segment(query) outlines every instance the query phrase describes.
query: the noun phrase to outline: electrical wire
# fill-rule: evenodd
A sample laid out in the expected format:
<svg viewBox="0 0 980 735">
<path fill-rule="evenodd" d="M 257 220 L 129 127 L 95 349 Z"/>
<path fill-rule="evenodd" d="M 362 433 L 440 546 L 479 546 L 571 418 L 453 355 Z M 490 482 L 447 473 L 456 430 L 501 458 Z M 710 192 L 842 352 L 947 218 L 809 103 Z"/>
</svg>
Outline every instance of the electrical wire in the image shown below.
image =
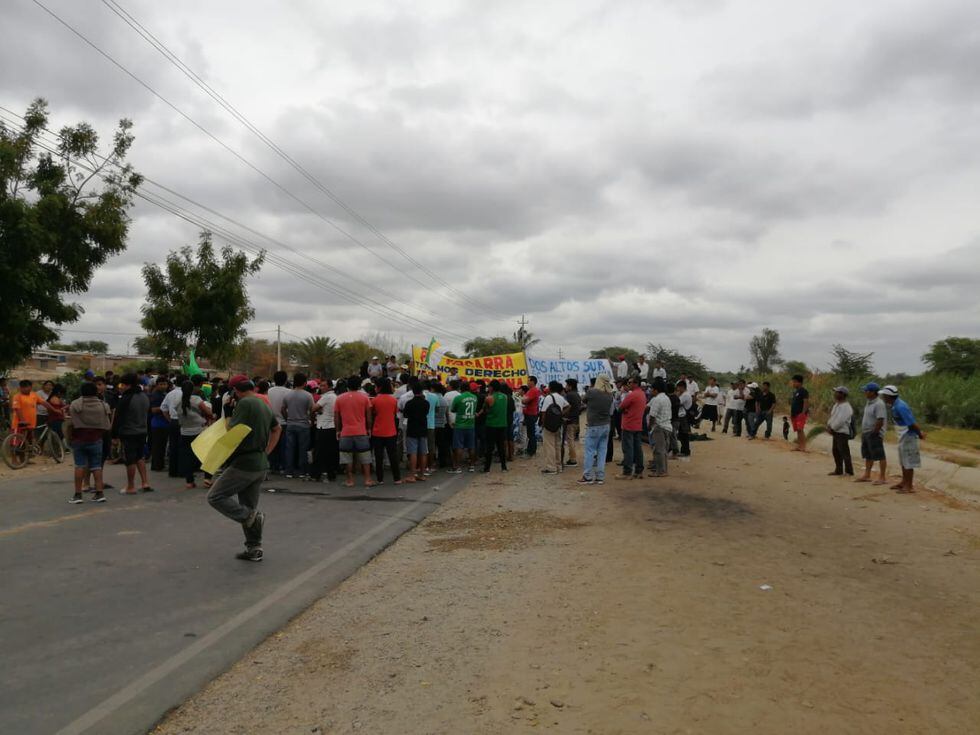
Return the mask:
<svg viewBox="0 0 980 735">
<path fill-rule="evenodd" d="M 376 286 L 359 279 L 337 268 L 299 251 L 289 245 L 256 230 L 147 177 L 143 177 L 144 182 L 156 187 L 215 216 L 267 241 L 287 250 L 306 261 L 313 262 L 325 270 L 335 273 L 345 280 L 358 285 L 370 292 L 376 290 Z M 443 323 L 452 323 L 472 332 L 476 332 L 472 326 L 444 316 L 425 308 L 395 298 L 393 300 L 442 320 Z M 0 105 L 0 118 L 16 118 L 10 123 L 19 126 L 24 117 Z M 41 129 L 51 137 L 62 138 L 60 134 L 45 128 Z M 207 229 L 217 231 L 219 227 L 209 222 Z M 344 288 L 335 282 L 323 279 L 338 288 Z M 105 161 L 110 160 L 96 154 L 95 158 Z M 446 331 L 444 326 L 439 326 L 444 333 L 453 334 Z M 175 206 L 179 206 L 171 202 Z"/>
<path fill-rule="evenodd" d="M 254 125 L 250 120 L 195 72 L 150 31 L 119 4 L 114 0 L 102 0 L 103 4 L 170 62 L 199 88 L 275 153 L 279 156 L 324 194 L 363 226 L 376 235 L 380 240 L 398 253 L 417 268 L 428 275 L 448 290 L 485 312 L 494 310 L 463 293 L 409 254 L 344 201 Z"/>
<path fill-rule="evenodd" d="M 348 231 L 320 212 L 242 155 L 160 93 L 94 42 L 65 20 L 38 0 L 31 1 L 120 70 L 160 100 L 192 125 L 230 153 L 237 159 L 297 203 L 383 263 L 393 268 L 394 266 Z M 408 278 L 427 290 L 430 286 L 410 273 L 403 272 L 395 268 L 399 275 Z M 467 305 L 466 308 L 485 316 L 485 309 L 479 310 Z"/>
</svg>

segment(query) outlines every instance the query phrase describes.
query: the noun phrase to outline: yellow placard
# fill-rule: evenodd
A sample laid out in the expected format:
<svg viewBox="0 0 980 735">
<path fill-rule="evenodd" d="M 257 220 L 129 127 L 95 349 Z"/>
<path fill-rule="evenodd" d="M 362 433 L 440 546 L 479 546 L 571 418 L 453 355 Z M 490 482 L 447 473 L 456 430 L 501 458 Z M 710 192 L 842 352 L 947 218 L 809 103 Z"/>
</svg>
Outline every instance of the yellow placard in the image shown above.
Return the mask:
<svg viewBox="0 0 980 735">
<path fill-rule="evenodd" d="M 251 432 L 251 427 L 243 424 L 237 425 L 229 430 L 224 420 L 219 420 L 203 431 L 191 444 L 192 450 L 201 462 L 203 471 L 213 475 L 228 459 L 237 448 L 245 437 Z"/>
<path fill-rule="evenodd" d="M 495 379 L 505 382 L 512 388 L 517 388 L 527 383 L 528 371 L 525 353 L 521 352 L 499 355 L 459 359 L 444 356 L 439 363 L 435 372 L 443 383 L 451 378 L 451 368 L 457 368 L 459 378 L 470 381 L 481 380 L 489 381 Z M 417 366 L 425 364 L 426 347 L 413 347 L 413 358 Z"/>
</svg>

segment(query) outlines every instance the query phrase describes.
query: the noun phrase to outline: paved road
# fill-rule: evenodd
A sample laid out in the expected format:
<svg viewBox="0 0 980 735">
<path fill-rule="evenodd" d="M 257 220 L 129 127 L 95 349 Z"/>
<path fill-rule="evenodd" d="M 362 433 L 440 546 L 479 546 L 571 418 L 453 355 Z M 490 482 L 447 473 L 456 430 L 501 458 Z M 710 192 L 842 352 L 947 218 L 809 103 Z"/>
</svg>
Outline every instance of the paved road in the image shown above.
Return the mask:
<svg viewBox="0 0 980 735">
<path fill-rule="evenodd" d="M 262 494 L 262 508 L 266 511 L 265 560 L 260 564 L 241 562 L 232 557 L 241 548 L 242 530 L 207 506 L 203 489 L 184 491 L 182 483 L 154 474 L 157 493 L 126 497 L 107 491 L 108 504 L 67 505 L 71 491 L 67 463 L 63 472 L 0 482 L 0 657 L 0 733 L 37 734 L 97 733 L 101 735 L 145 733 L 159 718 L 410 528 L 463 486 L 466 476 L 439 475 L 438 482 L 395 487 L 390 481 L 367 496 L 338 486 L 281 481 L 270 483 L 282 491 Z M 122 468 L 108 468 L 107 480 L 121 487 Z"/>
</svg>

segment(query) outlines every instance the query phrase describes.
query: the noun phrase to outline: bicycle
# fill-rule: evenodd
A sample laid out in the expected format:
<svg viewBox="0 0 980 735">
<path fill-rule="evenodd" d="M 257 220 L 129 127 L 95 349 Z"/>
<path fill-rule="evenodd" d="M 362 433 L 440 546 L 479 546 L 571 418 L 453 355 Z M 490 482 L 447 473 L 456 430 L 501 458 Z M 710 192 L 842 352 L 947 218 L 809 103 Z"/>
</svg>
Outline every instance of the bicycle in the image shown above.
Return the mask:
<svg viewBox="0 0 980 735">
<path fill-rule="evenodd" d="M 62 439 L 46 425 L 38 427 L 34 430 L 33 438 L 29 438 L 24 426 L 20 425 L 7 436 L 0 447 L 0 452 L 5 463 L 12 469 L 19 469 L 23 467 L 33 458 L 46 453 L 57 463 L 61 463 L 64 459 L 65 449 Z"/>
</svg>

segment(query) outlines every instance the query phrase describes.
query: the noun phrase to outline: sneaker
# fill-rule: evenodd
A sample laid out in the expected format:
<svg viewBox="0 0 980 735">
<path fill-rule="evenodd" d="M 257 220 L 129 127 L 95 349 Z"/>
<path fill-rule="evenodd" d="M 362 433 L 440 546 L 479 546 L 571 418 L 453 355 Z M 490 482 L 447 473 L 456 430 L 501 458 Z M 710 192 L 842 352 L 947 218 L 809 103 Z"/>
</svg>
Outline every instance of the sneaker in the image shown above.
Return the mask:
<svg viewBox="0 0 980 735">
<path fill-rule="evenodd" d="M 294 479 L 294 475 L 290 474 L 285 474 L 284 477 L 286 479 Z"/>
<path fill-rule="evenodd" d="M 379 480 L 374 483 L 374 486 L 380 486 L 384 485 L 384 481 L 383 480 Z"/>
<path fill-rule="evenodd" d="M 455 469 L 451 468 L 447 470 L 447 473 L 452 474 L 462 474 L 462 469 L 458 468 Z"/>
<path fill-rule="evenodd" d="M 81 493 L 75 493 L 73 497 L 68 500 L 69 504 L 80 504 L 85 502 L 83 497 Z"/>
<path fill-rule="evenodd" d="M 108 502 L 103 492 L 96 492 L 94 496 L 90 500 L 90 502 L 103 503 Z"/>
<path fill-rule="evenodd" d="M 468 472 L 475 472 L 475 466 L 471 465 L 468 468 Z"/>
<path fill-rule="evenodd" d="M 604 479 L 598 479 L 593 483 L 596 485 L 604 485 Z"/>
<path fill-rule="evenodd" d="M 577 466 L 578 462 L 574 460 L 569 460 L 565 462 L 566 467 L 567 466 Z"/>
<path fill-rule="evenodd" d="M 595 484 L 595 481 L 591 479 L 585 477 L 581 477 L 577 482 L 577 484 L 584 485 L 591 485 Z"/>
<path fill-rule="evenodd" d="M 632 480 L 634 475 L 630 474 L 619 474 L 621 475 L 616 475 L 614 479 L 619 480 Z"/>
<path fill-rule="evenodd" d="M 543 474 L 553 475 L 558 474 L 556 470 L 552 469 L 548 468 L 550 469 L 542 469 L 539 471 Z"/>
<path fill-rule="evenodd" d="M 248 549 L 235 555 L 235 558 L 241 560 L 253 562 L 261 562 L 263 559 L 263 550 L 259 548 L 254 549 Z"/>
</svg>

